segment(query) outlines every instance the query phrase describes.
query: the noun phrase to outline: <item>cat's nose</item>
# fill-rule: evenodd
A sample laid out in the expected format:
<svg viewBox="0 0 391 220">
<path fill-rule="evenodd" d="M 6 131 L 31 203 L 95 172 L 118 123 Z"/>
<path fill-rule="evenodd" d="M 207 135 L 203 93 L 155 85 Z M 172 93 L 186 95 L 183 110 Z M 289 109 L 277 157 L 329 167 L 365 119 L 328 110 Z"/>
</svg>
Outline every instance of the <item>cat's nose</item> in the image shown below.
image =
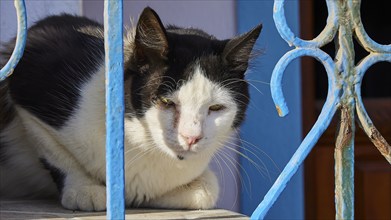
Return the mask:
<svg viewBox="0 0 391 220">
<path fill-rule="evenodd" d="M 202 136 L 201 135 L 197 136 L 189 136 L 181 134 L 181 135 L 185 140 L 189 147 L 189 151 L 190 149 L 190 147 L 195 144 L 201 139 L 202 139 Z"/>
</svg>

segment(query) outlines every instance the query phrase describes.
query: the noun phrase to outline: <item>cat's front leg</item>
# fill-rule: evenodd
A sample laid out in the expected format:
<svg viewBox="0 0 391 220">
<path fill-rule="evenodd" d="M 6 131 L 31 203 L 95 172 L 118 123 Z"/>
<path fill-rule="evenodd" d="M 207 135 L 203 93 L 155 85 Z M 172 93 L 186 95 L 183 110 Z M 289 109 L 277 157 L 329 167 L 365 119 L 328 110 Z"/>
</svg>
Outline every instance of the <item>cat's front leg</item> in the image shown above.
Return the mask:
<svg viewBox="0 0 391 220">
<path fill-rule="evenodd" d="M 26 110 L 19 109 L 18 113 L 22 117 L 26 131 L 33 143 L 38 143 L 35 148 L 44 167 L 49 170 L 52 177 L 60 193 L 62 206 L 68 209 L 74 210 L 91 211 L 102 211 L 106 209 L 106 189 L 103 176 L 99 179 L 99 175 L 96 171 L 92 177 L 92 173 L 87 171 L 86 167 L 79 162 L 74 155 L 78 153 L 75 149 L 83 149 L 80 154 L 86 158 L 90 158 L 85 144 L 75 141 L 71 145 L 65 140 L 73 138 L 72 137 L 47 125 L 29 114 Z M 99 162 L 89 160 L 90 163 Z M 100 163 L 104 166 L 104 161 Z M 67 137 L 62 140 L 61 137 Z M 74 153 L 72 154 L 72 149 Z"/>
<path fill-rule="evenodd" d="M 215 207 L 218 198 L 219 192 L 218 180 L 213 172 L 207 169 L 203 174 L 188 184 L 179 187 L 167 193 L 160 197 L 156 198 L 142 204 L 142 206 L 150 207 L 155 208 L 162 208 L 185 209 L 210 209 Z"/>
<path fill-rule="evenodd" d="M 95 181 L 86 176 L 80 175 L 71 174 L 65 179 L 65 183 L 61 192 L 61 203 L 65 208 L 73 210 L 94 211 L 101 211 L 106 210 L 106 187 L 102 184 Z"/>
<path fill-rule="evenodd" d="M 83 168 L 78 165 L 78 163 L 71 158 L 62 158 L 62 160 L 53 160 L 53 154 L 51 160 L 41 159 L 41 162 L 44 164 L 45 168 L 49 170 L 60 193 L 60 200 L 63 207 L 71 210 L 94 211 L 102 211 L 106 209 L 106 188 L 104 184 L 93 178 L 85 172 Z"/>
</svg>

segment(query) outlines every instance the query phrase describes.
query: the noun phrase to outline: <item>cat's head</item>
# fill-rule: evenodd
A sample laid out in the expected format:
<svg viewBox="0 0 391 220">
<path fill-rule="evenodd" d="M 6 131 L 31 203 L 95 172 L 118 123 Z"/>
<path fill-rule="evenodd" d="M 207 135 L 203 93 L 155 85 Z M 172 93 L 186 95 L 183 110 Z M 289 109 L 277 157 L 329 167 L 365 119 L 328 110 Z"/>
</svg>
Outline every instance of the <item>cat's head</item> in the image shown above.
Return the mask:
<svg viewBox="0 0 391 220">
<path fill-rule="evenodd" d="M 147 8 L 142 12 L 127 50 L 126 75 L 132 79 L 128 91 L 130 95 L 127 106 L 132 106 L 133 116 L 143 122 L 145 128 L 156 146 L 173 157 L 184 159 L 201 152 L 207 152 L 211 154 L 227 140 L 244 119 L 245 113 L 249 100 L 248 85 L 244 79 L 244 74 L 247 69 L 252 49 L 261 31 L 261 24 L 243 35 L 227 40 L 218 40 L 214 37 L 200 30 L 190 28 L 186 29 L 170 26 L 165 28 L 156 13 L 151 8 Z"/>
</svg>

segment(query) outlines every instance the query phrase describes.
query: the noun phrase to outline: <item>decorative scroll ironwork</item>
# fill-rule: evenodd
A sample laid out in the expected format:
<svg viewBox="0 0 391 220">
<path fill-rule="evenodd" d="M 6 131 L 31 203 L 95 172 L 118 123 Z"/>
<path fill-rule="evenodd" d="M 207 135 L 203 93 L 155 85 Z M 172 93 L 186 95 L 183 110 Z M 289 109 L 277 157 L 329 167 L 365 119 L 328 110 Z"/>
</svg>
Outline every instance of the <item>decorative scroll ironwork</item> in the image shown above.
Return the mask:
<svg viewBox="0 0 391 220">
<path fill-rule="evenodd" d="M 349 0 L 345 1 L 327 0 L 328 15 L 326 28 L 313 40 L 303 40 L 295 36 L 286 23 L 284 12 L 284 0 L 274 0 L 274 21 L 281 36 L 290 45 L 296 48 L 288 52 L 280 59 L 273 71 L 271 82 L 271 91 L 278 113 L 282 117 L 289 113 L 288 108 L 283 95 L 281 85 L 283 73 L 291 61 L 299 57 L 306 56 L 313 57 L 323 64 L 326 69 L 328 78 L 328 93 L 326 101 L 316 122 L 265 197 L 250 218 L 255 219 L 262 219 L 290 180 L 328 126 L 337 110 L 341 110 L 341 120 L 337 137 L 335 153 L 336 165 L 336 219 L 352 219 L 354 214 L 353 198 L 354 190 L 353 156 L 354 142 L 354 118 L 356 113 L 361 126 L 370 139 L 390 164 L 391 162 L 391 147 L 374 126 L 366 111 L 361 98 L 361 83 L 367 69 L 375 63 L 383 61 L 391 62 L 391 45 L 381 45 L 372 40 L 366 33 L 361 21 L 360 12 L 360 0 Z M 109 219 L 124 219 L 124 178 L 123 155 L 123 115 L 124 111 L 123 84 L 122 0 L 105 0 L 105 39 L 106 61 L 107 135 L 107 206 Z M 8 62 L 0 71 L 0 81 L 12 74 L 13 70 L 22 56 L 26 41 L 27 27 L 27 19 L 24 0 L 14 0 L 18 19 L 18 30 L 15 48 Z M 359 62 L 357 67 L 354 63 L 353 34 L 359 42 L 370 54 Z M 337 32 L 339 37 L 336 41 L 338 48 L 335 61 L 319 48 L 333 40 Z"/>
<path fill-rule="evenodd" d="M 278 31 L 283 39 L 291 46 L 296 47 L 284 55 L 278 62 L 273 71 L 271 81 L 271 93 L 277 109 L 278 114 L 282 117 L 288 114 L 288 108 L 283 95 L 281 85 L 283 73 L 289 63 L 298 57 L 307 56 L 313 57 L 323 64 L 327 72 L 328 80 L 328 92 L 326 101 L 316 122 L 273 185 L 252 215 L 251 219 L 263 219 L 290 179 L 296 172 L 320 137 L 329 125 L 337 110 L 341 112 L 340 120 L 335 149 L 335 185 L 336 219 L 354 219 L 354 152 L 355 112 L 363 129 L 373 143 L 390 164 L 391 162 L 391 147 L 374 126 L 366 111 L 361 98 L 361 83 L 366 70 L 375 63 L 383 61 L 391 62 L 391 45 L 381 45 L 372 40 L 365 31 L 361 21 L 360 12 L 361 0 L 348 0 L 344 1 L 326 0 L 328 11 L 327 24 L 323 31 L 313 40 L 303 40 L 295 36 L 287 25 L 284 10 L 284 0 L 275 0 L 273 17 Z M 370 54 L 355 66 L 354 59 L 353 35 L 357 38 L 359 42 Z M 337 47 L 337 52 L 334 60 L 319 48 L 333 40 L 336 35 L 339 36 L 335 40 Z"/>
<path fill-rule="evenodd" d="M 123 63 L 124 59 L 123 50 L 123 4 L 122 0 L 105 0 L 104 5 L 104 23 L 105 45 L 105 58 L 106 80 L 106 176 L 107 198 L 107 219 L 124 219 L 125 214 L 124 185 L 124 97 L 124 86 Z"/>
<path fill-rule="evenodd" d="M 23 54 L 24 48 L 25 48 L 27 33 L 27 16 L 26 11 L 25 4 L 24 0 L 15 0 L 14 3 L 16 9 L 18 26 L 17 33 L 16 41 L 15 45 L 14 50 L 10 58 L 3 68 L 0 71 L 0 81 L 5 80 L 8 76 L 12 74 L 14 69 L 18 63 Z"/>
</svg>

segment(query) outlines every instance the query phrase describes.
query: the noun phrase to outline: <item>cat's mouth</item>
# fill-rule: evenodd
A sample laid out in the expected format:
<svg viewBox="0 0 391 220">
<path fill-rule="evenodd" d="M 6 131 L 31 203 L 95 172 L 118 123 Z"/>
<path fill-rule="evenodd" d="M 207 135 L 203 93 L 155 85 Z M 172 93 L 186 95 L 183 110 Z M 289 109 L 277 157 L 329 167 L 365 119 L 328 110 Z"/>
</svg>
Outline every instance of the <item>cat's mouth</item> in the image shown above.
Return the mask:
<svg viewBox="0 0 391 220">
<path fill-rule="evenodd" d="M 185 159 L 190 157 L 196 154 L 197 154 L 197 152 L 191 151 L 180 151 L 182 152 L 177 152 L 177 159 L 180 160 L 185 160 Z"/>
<path fill-rule="evenodd" d="M 196 145 L 198 146 L 194 145 L 191 149 L 184 149 L 186 148 L 178 144 L 174 144 L 172 145 L 165 145 L 170 149 L 171 153 L 170 152 L 171 156 L 175 157 L 179 160 L 184 160 L 192 157 L 200 153 L 201 151 L 200 146 Z"/>
</svg>

